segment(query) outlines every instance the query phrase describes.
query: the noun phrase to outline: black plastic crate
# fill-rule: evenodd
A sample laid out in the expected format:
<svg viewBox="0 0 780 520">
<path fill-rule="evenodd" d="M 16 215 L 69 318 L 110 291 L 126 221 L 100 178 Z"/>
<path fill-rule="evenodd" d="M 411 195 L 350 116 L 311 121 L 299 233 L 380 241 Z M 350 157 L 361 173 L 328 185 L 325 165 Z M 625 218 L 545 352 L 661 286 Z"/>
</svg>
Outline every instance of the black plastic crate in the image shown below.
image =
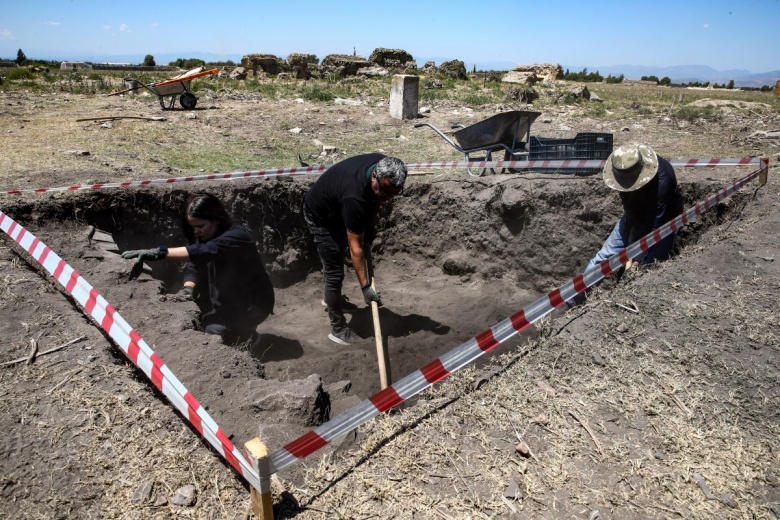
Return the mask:
<svg viewBox="0 0 780 520">
<path fill-rule="evenodd" d="M 611 133 L 579 133 L 573 138 L 549 138 L 534 136 L 530 136 L 529 160 L 559 160 L 574 159 L 585 160 L 606 159 L 611 153 L 613 149 L 613 137 Z"/>
<path fill-rule="evenodd" d="M 551 138 L 531 136 L 529 142 L 529 160 L 604 160 L 613 152 L 613 135 L 609 133 L 579 133 L 573 138 Z M 561 170 L 562 172 L 577 173 L 595 173 L 601 170 L 597 168 L 572 169 Z M 556 170 L 543 170 L 547 172 Z"/>
</svg>

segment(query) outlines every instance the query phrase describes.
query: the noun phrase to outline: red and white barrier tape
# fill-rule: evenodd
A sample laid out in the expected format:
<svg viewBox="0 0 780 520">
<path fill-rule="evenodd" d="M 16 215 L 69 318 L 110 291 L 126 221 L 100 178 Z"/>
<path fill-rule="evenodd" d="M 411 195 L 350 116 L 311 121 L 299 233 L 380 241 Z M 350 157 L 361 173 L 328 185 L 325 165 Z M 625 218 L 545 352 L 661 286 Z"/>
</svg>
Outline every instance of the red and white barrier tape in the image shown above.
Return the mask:
<svg viewBox="0 0 780 520">
<path fill-rule="evenodd" d="M 768 168 L 768 161 L 764 160 L 763 167 L 710 196 L 664 225 L 607 259 L 514 314 L 423 367 L 294 441 L 271 453 L 271 471 L 276 472 L 310 455 L 340 436 L 345 434 L 383 412 L 389 410 L 482 356 L 577 295 L 617 270 L 630 259 L 634 259 L 664 238 L 696 219 L 711 207 L 728 197 Z"/>
<path fill-rule="evenodd" d="M 651 233 L 519 311 L 335 418 L 272 453 L 270 457 L 271 474 L 281 470 L 319 450 L 341 435 L 345 434 L 383 412 L 389 410 L 482 356 L 598 282 L 669 235 L 696 219 L 711 207 L 728 197 L 768 169 L 768 160 L 761 159 L 762 168 L 736 181 L 732 185 L 717 192 Z M 22 247 L 57 280 L 109 335 L 125 353 L 207 441 L 256 489 L 260 490 L 270 475 L 259 475 L 197 401 L 146 343 L 96 290 L 70 266 L 35 236 L 0 210 L 0 228 Z"/>
<path fill-rule="evenodd" d="M 151 381 L 189 422 L 214 448 L 218 453 L 256 489 L 260 489 L 260 478 L 251 465 L 235 447 L 224 432 L 157 355 L 140 336 L 102 296 L 77 272 L 45 244 L 6 214 L 0 210 L 0 229 L 31 255 L 69 293 L 115 342 L 127 356 Z"/>
<path fill-rule="evenodd" d="M 328 168 L 324 166 L 311 166 L 307 167 L 299 167 L 230 172 L 226 173 L 176 177 L 150 180 L 130 181 L 29 189 L 18 189 L 6 191 L 0 191 L 0 195 L 18 195 L 30 193 L 44 193 L 70 191 L 95 190 L 131 187 L 141 187 L 185 182 L 238 180 L 259 177 L 271 177 L 321 174 Z M 406 164 L 409 171 L 432 169 L 502 169 L 554 169 L 559 170 L 588 168 L 593 169 L 603 168 L 605 160 L 515 160 L 511 161 L 465 161 L 414 163 Z M 727 158 L 723 159 L 675 159 L 671 161 L 673 166 L 678 167 L 746 166 L 759 164 L 760 158 Z"/>
</svg>

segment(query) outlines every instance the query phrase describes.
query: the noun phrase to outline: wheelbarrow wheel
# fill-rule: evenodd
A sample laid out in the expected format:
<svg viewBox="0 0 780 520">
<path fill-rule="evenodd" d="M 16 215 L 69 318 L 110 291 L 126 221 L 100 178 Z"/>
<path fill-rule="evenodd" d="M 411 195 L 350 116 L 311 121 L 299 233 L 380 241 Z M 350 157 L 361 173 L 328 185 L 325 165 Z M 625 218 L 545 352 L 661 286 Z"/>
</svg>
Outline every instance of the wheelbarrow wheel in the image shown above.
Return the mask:
<svg viewBox="0 0 780 520">
<path fill-rule="evenodd" d="M 187 110 L 194 109 L 197 103 L 197 99 L 195 95 L 189 92 L 186 92 L 180 95 L 180 103 L 182 107 Z"/>
</svg>

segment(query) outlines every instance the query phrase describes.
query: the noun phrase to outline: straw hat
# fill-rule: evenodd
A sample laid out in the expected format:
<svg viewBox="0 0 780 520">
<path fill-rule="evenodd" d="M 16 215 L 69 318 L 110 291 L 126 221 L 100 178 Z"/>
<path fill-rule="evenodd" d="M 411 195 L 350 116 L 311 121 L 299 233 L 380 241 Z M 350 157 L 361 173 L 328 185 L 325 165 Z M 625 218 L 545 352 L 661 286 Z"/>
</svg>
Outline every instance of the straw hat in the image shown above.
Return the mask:
<svg viewBox="0 0 780 520">
<path fill-rule="evenodd" d="M 603 174 L 604 181 L 609 188 L 624 192 L 636 191 L 654 178 L 658 168 L 658 155 L 649 147 L 641 144 L 631 143 L 619 147 L 608 157 Z"/>
</svg>

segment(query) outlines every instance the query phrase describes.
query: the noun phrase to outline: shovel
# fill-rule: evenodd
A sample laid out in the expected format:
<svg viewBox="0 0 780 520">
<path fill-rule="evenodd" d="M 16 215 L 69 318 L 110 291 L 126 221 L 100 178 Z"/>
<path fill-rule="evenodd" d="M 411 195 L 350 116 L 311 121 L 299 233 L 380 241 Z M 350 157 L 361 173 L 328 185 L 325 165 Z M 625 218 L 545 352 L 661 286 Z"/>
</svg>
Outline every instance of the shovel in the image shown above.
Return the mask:
<svg viewBox="0 0 780 520">
<path fill-rule="evenodd" d="M 389 357 L 383 342 L 379 314 L 378 303 L 372 300 L 371 305 L 375 335 L 378 364 L 380 379 L 380 385 L 382 390 L 388 387 L 390 375 L 389 366 Z M 372 278 L 371 285 L 372 289 L 376 290 L 374 277 Z"/>
</svg>

